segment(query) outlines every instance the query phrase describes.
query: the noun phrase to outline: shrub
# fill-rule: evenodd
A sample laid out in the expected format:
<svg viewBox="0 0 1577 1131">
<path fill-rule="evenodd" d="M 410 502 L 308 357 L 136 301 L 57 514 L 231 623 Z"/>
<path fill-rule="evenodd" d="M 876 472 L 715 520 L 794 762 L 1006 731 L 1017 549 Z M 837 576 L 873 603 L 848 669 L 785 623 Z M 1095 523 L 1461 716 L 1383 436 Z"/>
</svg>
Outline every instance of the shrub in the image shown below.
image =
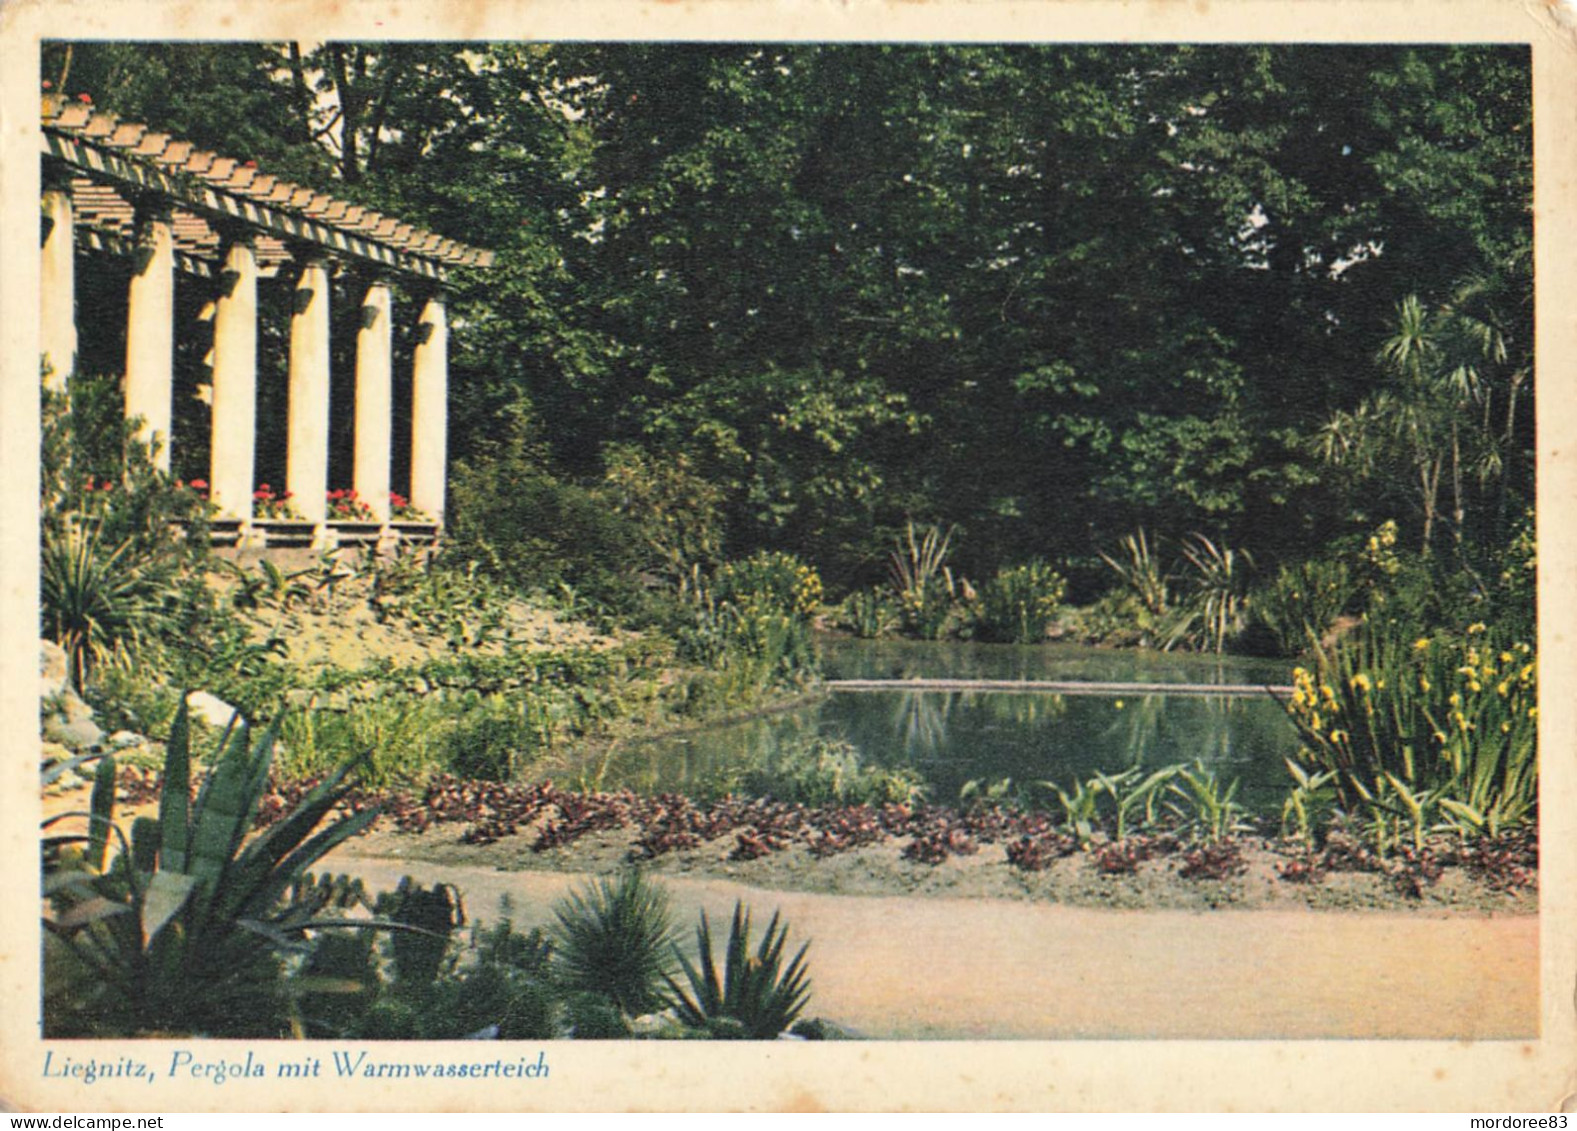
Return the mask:
<svg viewBox="0 0 1577 1131">
<path fill-rule="evenodd" d="M 344 1036 L 380 1040 L 445 1040 L 468 1039 L 541 1040 L 562 1036 L 560 1018 L 564 1009 L 549 972 L 551 948 L 539 930 L 523 936 L 506 919 L 474 936 L 473 960 L 463 962 L 451 929 L 457 918 L 442 885 L 420 898 L 417 907 L 429 914 L 430 935 L 412 931 L 391 932 L 382 966 L 393 966 L 397 977 L 381 984 L 378 994 L 346 1030 Z M 432 951 L 423 955 L 407 974 L 392 946 L 406 936 L 429 943 Z M 378 903 L 386 908 L 395 897 L 385 894 Z M 402 880 L 402 890 L 421 892 Z"/>
<path fill-rule="evenodd" d="M 462 567 L 425 561 L 413 554 L 403 554 L 388 562 L 374 565 L 369 603 L 380 622 L 398 618 L 428 633 L 445 638 L 451 649 L 479 648 L 498 635 L 506 620 L 508 596 L 495 581 L 480 573 L 476 561 Z"/>
<path fill-rule="evenodd" d="M 554 906 L 555 963 L 561 983 L 570 991 L 600 994 L 613 1002 L 629 1017 L 653 1012 L 667 1003 L 663 987 L 672 968 L 673 929 L 666 893 L 650 884 L 639 870 L 629 869 L 616 880 L 604 878 L 572 892 Z"/>
<path fill-rule="evenodd" d="M 810 944 L 805 943 L 785 967 L 782 958 L 788 930 L 775 912 L 754 955 L 750 954 L 751 916 L 740 901 L 736 903 L 721 976 L 715 961 L 709 922 L 704 910 L 697 931 L 698 966 L 674 948 L 687 980 L 689 993 L 671 977 L 666 980 L 675 1000 L 676 1012 L 685 1024 L 718 1032 L 730 1022 L 738 1026 L 738 1035 L 747 1039 L 771 1040 L 792 1025 L 809 1001 L 810 985 L 803 960 Z"/>
<path fill-rule="evenodd" d="M 777 551 L 761 551 L 742 561 L 724 563 L 717 571 L 713 580 L 712 596 L 714 600 L 741 608 L 772 609 L 807 622 L 819 609 L 823 595 L 822 581 L 816 570 L 800 561 L 795 555 Z"/>
<path fill-rule="evenodd" d="M 383 695 L 352 703 L 340 710 L 321 708 L 287 715 L 283 735 L 287 753 L 281 760 L 281 769 L 289 778 L 316 774 L 359 751 L 366 753 L 362 774 L 365 783 L 377 787 L 399 784 L 422 784 L 431 774 L 451 767 L 451 736 L 455 723 L 453 708 L 441 700 L 386 690 Z"/>
<path fill-rule="evenodd" d="M 875 639 L 885 635 L 898 624 L 897 614 L 890 599 L 880 589 L 863 589 L 850 594 L 839 608 L 839 623 L 860 639 Z"/>
<path fill-rule="evenodd" d="M 475 561 L 481 570 L 520 592 L 551 591 L 564 584 L 603 604 L 622 608 L 634 600 L 641 557 L 639 534 L 599 490 L 557 478 L 549 468 L 549 455 L 528 421 L 512 420 L 503 437 L 468 459 L 455 463 L 450 476 L 450 506 L 446 519 L 445 560 L 462 565 Z"/>
<path fill-rule="evenodd" d="M 154 450 L 138 439 L 124 416 L 118 377 L 74 375 L 69 393 L 42 389 L 41 512 L 44 529 L 58 531 L 78 522 L 96 526 L 103 541 L 114 546 L 130 540 L 135 556 L 152 555 L 176 561 L 194 561 L 206 556 L 208 507 L 203 491 L 171 479 L 154 465 Z M 181 524 L 185 533 L 172 536 L 173 524 Z"/>
<path fill-rule="evenodd" d="M 1016 643 L 1034 643 L 1044 639 L 1065 591 L 1065 580 L 1043 561 L 1035 561 L 1001 570 L 983 589 L 978 627 L 983 637 L 992 640 Z"/>
<path fill-rule="evenodd" d="M 614 509 L 636 529 L 649 559 L 644 566 L 662 576 L 681 597 L 688 596 L 694 576 L 714 565 L 722 549 L 721 490 L 696 474 L 687 455 L 679 454 L 664 458 L 653 456 L 629 445 L 608 448 L 603 489 Z"/>
<path fill-rule="evenodd" d="M 181 608 L 185 591 L 175 583 L 181 569 L 200 560 L 206 552 L 206 509 L 196 492 L 173 483 L 155 467 L 150 448 L 137 440 L 123 415 L 116 381 L 85 375 L 73 379 L 70 395 L 42 390 L 41 530 L 41 605 L 43 633 L 65 647 L 75 688 L 83 690 L 95 667 L 120 659 L 135 659 L 162 636 L 182 637 Z M 182 534 L 171 533 L 176 524 L 184 524 Z"/>
<path fill-rule="evenodd" d="M 774 599 L 751 596 L 720 602 L 705 594 L 691 622 L 676 633 L 679 656 L 723 673 L 724 678 L 709 690 L 726 705 L 752 701 L 775 682 L 796 683 L 817 671 L 817 660 L 809 620 L 780 607 Z"/>
<path fill-rule="evenodd" d="M 1301 563 L 1295 567 L 1281 566 L 1274 580 L 1258 588 L 1253 597 L 1254 612 L 1274 638 L 1280 654 L 1290 656 L 1299 654 L 1318 644 L 1322 637 L 1347 609 L 1358 589 L 1346 565 L 1342 561 L 1317 559 Z"/>
<path fill-rule="evenodd" d="M 858 750 L 847 742 L 819 737 L 791 745 L 773 758 L 768 766 L 745 771 L 739 782 L 744 793 L 807 806 L 913 804 L 923 797 L 925 789 L 922 779 L 912 770 L 863 765 Z"/>
<path fill-rule="evenodd" d="M 1295 668 L 1293 696 L 1287 706 L 1302 741 L 1299 762 L 1309 769 L 1330 771 L 1344 810 L 1353 814 L 1374 803 L 1395 806 L 1398 784 L 1415 794 L 1435 793 L 1443 810 L 1465 831 L 1495 836 L 1532 818 L 1537 806 L 1537 678 L 1535 652 L 1527 642 L 1502 640 L 1482 624 L 1472 625 L 1462 637 L 1410 637 L 1393 623 L 1366 623 L 1361 630 L 1316 653 L 1314 669 Z"/>
</svg>

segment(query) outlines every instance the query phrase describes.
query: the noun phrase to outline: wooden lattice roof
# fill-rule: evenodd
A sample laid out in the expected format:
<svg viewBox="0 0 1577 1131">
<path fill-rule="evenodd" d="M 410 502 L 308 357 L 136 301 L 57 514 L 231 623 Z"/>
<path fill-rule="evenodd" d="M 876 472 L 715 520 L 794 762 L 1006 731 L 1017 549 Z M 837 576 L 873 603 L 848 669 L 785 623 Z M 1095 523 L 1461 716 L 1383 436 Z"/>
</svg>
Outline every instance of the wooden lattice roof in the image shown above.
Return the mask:
<svg viewBox="0 0 1577 1131">
<path fill-rule="evenodd" d="M 220 225 L 239 220 L 255 230 L 260 272 L 270 274 L 291 257 L 290 244 L 310 243 L 338 256 L 360 259 L 397 271 L 443 280 L 448 266 L 489 267 L 494 253 L 451 240 L 371 210 L 261 172 L 254 164 L 217 155 L 139 124 L 126 123 L 84 104 L 46 97 L 43 103 L 42 152 L 71 168 L 70 186 L 81 232 L 91 246 L 126 249 L 132 236 L 137 195 L 152 193 L 169 202 L 178 264 L 188 272 L 213 274 L 221 244 Z"/>
</svg>

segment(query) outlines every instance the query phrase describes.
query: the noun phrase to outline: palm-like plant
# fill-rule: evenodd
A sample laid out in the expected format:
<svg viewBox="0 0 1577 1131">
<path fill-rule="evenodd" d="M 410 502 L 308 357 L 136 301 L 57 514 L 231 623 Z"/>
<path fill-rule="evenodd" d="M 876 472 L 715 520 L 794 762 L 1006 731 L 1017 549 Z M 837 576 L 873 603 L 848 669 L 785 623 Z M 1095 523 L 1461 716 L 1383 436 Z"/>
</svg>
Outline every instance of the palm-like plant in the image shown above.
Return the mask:
<svg viewBox="0 0 1577 1131">
<path fill-rule="evenodd" d="M 1195 532 L 1183 545 L 1182 553 L 1193 572 L 1189 580 L 1191 588 L 1187 620 L 1179 629 L 1180 634 L 1197 623 L 1199 638 L 1219 655 L 1227 641 L 1241 634 L 1246 626 L 1248 605 L 1247 578 L 1254 562 L 1248 552 L 1217 544 L 1203 534 Z"/>
<path fill-rule="evenodd" d="M 1123 586 L 1135 596 L 1149 613 L 1159 616 L 1166 614 L 1171 605 L 1168 581 L 1155 549 L 1151 545 L 1146 532 L 1141 528 L 1134 534 L 1126 536 L 1119 544 L 1122 557 L 1115 557 L 1102 551 L 1099 556 L 1118 576 Z"/>
<path fill-rule="evenodd" d="M 937 639 L 943 634 L 957 595 L 959 584 L 946 564 L 954 528 L 944 531 L 933 523 L 918 534 L 913 521 L 906 523 L 904 536 L 895 540 L 895 546 L 890 555 L 890 573 L 899 598 L 901 612 L 907 627 L 926 639 Z"/>
<path fill-rule="evenodd" d="M 1446 301 L 1431 311 L 1417 296 L 1407 296 L 1398 304 L 1392 332 L 1378 352 L 1377 362 L 1388 378 L 1386 385 L 1352 409 L 1335 414 L 1316 440 L 1316 449 L 1328 463 L 1345 465 L 1366 479 L 1388 464 L 1406 470 L 1422 520 L 1421 550 L 1428 552 L 1434 544 L 1437 524 L 1448 520 L 1454 543 L 1461 550 L 1469 500 L 1466 476 L 1471 473 L 1485 489 L 1494 485 L 1498 521 L 1506 521 L 1506 462 L 1516 451 L 1519 403 L 1531 381 L 1531 363 L 1524 340 L 1532 334 L 1515 309 L 1516 295 L 1529 291 L 1521 264 L 1511 263 L 1499 274 L 1466 279 Z M 1449 491 L 1448 506 L 1441 505 L 1442 493 Z"/>
<path fill-rule="evenodd" d="M 593 885 L 572 892 L 554 906 L 555 961 L 562 981 L 568 990 L 599 994 L 613 1001 L 625 1014 L 632 1017 L 647 1014 L 668 1004 L 663 988 L 672 970 L 673 927 L 666 892 L 650 884 L 642 872 L 631 868 L 615 881 L 600 877 Z"/>
<path fill-rule="evenodd" d="M 740 901 L 736 903 L 721 976 L 714 958 L 710 925 L 704 910 L 697 933 L 699 967 L 678 953 L 691 992 L 687 992 L 671 977 L 667 978 L 679 1018 L 689 1026 L 718 1030 L 735 1023 L 747 1039 L 773 1039 L 794 1023 L 808 1001 L 811 987 L 804 961 L 810 943 L 805 943 L 785 967 L 782 959 L 788 931 L 775 911 L 755 954 L 750 954 L 751 916 Z"/>
<path fill-rule="evenodd" d="M 160 592 L 166 581 L 164 572 L 153 562 L 137 552 L 132 538 L 109 547 L 103 543 L 97 523 L 89 521 L 70 521 L 61 529 L 46 529 L 41 552 L 41 601 L 44 632 L 66 651 L 71 681 L 79 693 L 96 665 L 135 657 L 147 634 L 157 626 L 161 613 Z"/>
</svg>

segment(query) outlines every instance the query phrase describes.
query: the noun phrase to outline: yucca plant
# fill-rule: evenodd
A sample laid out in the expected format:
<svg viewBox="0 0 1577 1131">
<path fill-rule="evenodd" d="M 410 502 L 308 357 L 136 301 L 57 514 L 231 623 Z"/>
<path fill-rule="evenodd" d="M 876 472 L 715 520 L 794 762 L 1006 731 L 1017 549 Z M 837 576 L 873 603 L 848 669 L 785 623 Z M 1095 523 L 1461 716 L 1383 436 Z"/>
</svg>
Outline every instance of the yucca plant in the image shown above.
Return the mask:
<svg viewBox="0 0 1577 1131">
<path fill-rule="evenodd" d="M 709 920 L 703 910 L 697 933 L 699 966 L 674 948 L 689 986 L 689 993 L 671 977 L 666 978 L 680 1020 L 690 1026 L 724 1034 L 736 1027 L 740 1037 L 770 1041 L 792 1025 L 808 1003 L 811 987 L 804 961 L 810 943 L 805 943 L 785 967 L 782 959 L 788 931 L 776 911 L 755 953 L 751 954 L 751 917 L 741 901 L 736 902 L 721 975 L 715 962 Z"/>
<path fill-rule="evenodd" d="M 667 893 L 651 884 L 640 870 L 630 868 L 615 881 L 605 877 L 571 893 L 555 905 L 552 932 L 555 964 L 562 984 L 570 991 L 600 994 L 615 1003 L 630 1018 L 650 1013 L 668 1004 L 663 985 L 670 983 L 674 934 Z"/>
<path fill-rule="evenodd" d="M 97 1031 L 204 1033 L 214 1035 L 278 1036 L 285 1025 L 280 956 L 307 948 L 307 933 L 323 927 L 371 925 L 367 920 L 318 919 L 321 900 L 290 897 L 300 877 L 320 858 L 376 819 L 374 808 L 318 827 L 345 795 L 345 779 L 360 760 L 345 765 L 306 795 L 290 814 L 248 841 L 267 784 L 278 719 L 254 742 L 246 723 L 226 730 L 194 805 L 190 798 L 191 761 L 188 714 L 183 700 L 168 739 L 158 818 L 138 818 L 128 838 L 113 821 L 114 762 L 101 760 L 88 813 L 62 814 L 44 823 L 46 831 L 68 817 L 88 818 L 88 833 L 44 837 L 45 895 L 53 909 L 43 926 L 92 977 L 83 1000 L 81 985 L 74 995 Z M 106 864 L 106 849 L 111 842 L 120 849 Z M 46 1002 L 46 1027 L 58 1026 Z"/>
</svg>

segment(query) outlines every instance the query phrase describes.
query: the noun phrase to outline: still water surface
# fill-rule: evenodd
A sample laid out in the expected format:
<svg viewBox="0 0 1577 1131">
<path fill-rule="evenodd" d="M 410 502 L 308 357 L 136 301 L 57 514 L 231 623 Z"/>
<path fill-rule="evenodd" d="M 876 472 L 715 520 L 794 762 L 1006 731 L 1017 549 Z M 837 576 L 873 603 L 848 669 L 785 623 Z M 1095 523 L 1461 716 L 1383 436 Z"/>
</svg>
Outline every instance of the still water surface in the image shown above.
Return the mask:
<svg viewBox="0 0 1577 1131">
<path fill-rule="evenodd" d="M 868 763 L 912 767 L 925 778 L 932 801 L 951 804 L 968 780 L 1052 781 L 1067 786 L 1102 772 L 1201 760 L 1225 781 L 1241 779 L 1240 799 L 1256 811 L 1275 812 L 1289 782 L 1283 759 L 1297 747 L 1294 732 L 1283 710 L 1269 695 L 1248 697 L 1146 694 L 1078 695 L 1038 692 L 896 690 L 836 692 L 799 709 L 625 747 L 607 768 L 606 784 L 703 793 L 733 765 L 767 763 L 789 748 L 822 736 L 850 742 Z M 1290 666 L 1280 662 L 1095 649 L 1069 645 L 1022 647 L 997 645 L 830 641 L 822 649 L 827 679 L 951 678 L 1156 683 L 1287 684 Z"/>
</svg>

